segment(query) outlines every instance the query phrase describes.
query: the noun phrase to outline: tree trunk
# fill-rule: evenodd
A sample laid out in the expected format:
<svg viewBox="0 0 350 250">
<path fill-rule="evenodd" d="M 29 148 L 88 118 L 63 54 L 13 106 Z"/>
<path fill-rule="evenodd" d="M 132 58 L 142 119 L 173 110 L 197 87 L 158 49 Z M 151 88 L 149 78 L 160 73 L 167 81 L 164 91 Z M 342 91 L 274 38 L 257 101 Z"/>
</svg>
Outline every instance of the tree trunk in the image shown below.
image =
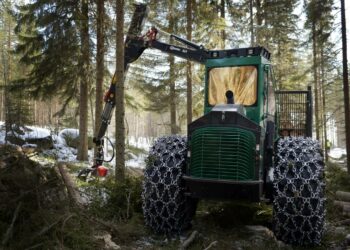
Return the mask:
<svg viewBox="0 0 350 250">
<path fill-rule="evenodd" d="M 261 30 L 260 28 L 262 24 L 263 20 L 262 5 L 261 0 L 256 0 L 255 3 L 257 13 L 256 14 L 257 21 L 256 36 L 256 44 L 258 45 L 262 44 L 262 39 Z"/>
<path fill-rule="evenodd" d="M 224 21 L 225 19 L 225 0 L 221 0 L 220 5 L 220 16 Z M 225 25 L 221 31 L 221 43 L 222 41 L 221 48 L 224 49 L 225 49 L 225 42 L 226 38 Z"/>
<path fill-rule="evenodd" d="M 343 51 L 342 49 L 343 57 L 343 82 L 344 100 L 345 116 L 346 138 L 347 161 L 347 167 L 348 173 L 350 176 L 350 117 L 349 96 L 349 84 L 348 75 L 347 54 L 347 46 L 346 27 L 345 6 L 344 0 L 341 0 L 341 12 L 342 34 L 342 45 Z"/>
<path fill-rule="evenodd" d="M 124 0 L 117 0 L 116 3 L 117 20 L 116 35 L 116 80 L 117 78 L 116 87 L 116 93 L 115 97 L 116 103 L 115 121 L 116 127 L 116 181 L 124 181 L 125 177 L 125 128 L 124 119 L 125 115 L 124 96 L 124 33 L 123 29 L 124 23 Z"/>
<path fill-rule="evenodd" d="M 100 127 L 101 123 L 101 118 L 103 107 L 103 92 L 104 70 L 104 55 L 105 51 L 104 44 L 105 37 L 104 36 L 104 17 L 105 13 L 104 6 L 104 0 L 98 0 L 97 3 L 97 41 L 96 64 L 96 92 L 95 96 L 96 98 L 95 103 L 96 101 L 95 108 L 95 117 L 94 136 L 96 137 Z M 94 156 L 97 153 L 95 147 Z"/>
<path fill-rule="evenodd" d="M 7 45 L 7 56 L 5 60 L 5 55 L 3 55 L 3 60 L 5 61 L 6 59 L 6 66 L 4 61 L 4 81 L 5 85 L 4 87 L 5 115 L 5 132 L 6 130 L 5 137 L 5 141 L 7 144 L 7 135 L 8 133 L 12 128 L 13 121 L 11 115 L 12 112 L 10 112 L 11 106 L 11 100 L 9 90 L 9 84 L 11 80 L 11 57 L 10 55 L 12 39 L 11 38 L 12 23 L 10 18 L 8 18 L 7 26 L 8 30 Z"/>
<path fill-rule="evenodd" d="M 175 80 L 175 62 L 173 54 L 168 56 L 169 70 L 169 81 L 170 91 L 169 95 L 170 109 L 170 120 L 171 134 L 175 134 L 179 132 L 177 131 L 176 116 L 176 101 Z M 170 33 L 174 33 L 175 20 L 174 19 L 174 0 L 170 0 L 169 6 L 169 10 L 168 19 L 169 23 L 168 32 Z M 170 45 L 172 42 L 172 38 L 170 38 Z"/>
<path fill-rule="evenodd" d="M 88 5 L 88 0 L 82 0 L 81 13 L 81 24 L 80 28 L 81 40 L 81 67 L 80 88 L 79 111 L 79 142 L 77 159 L 83 161 L 88 160 L 88 99 L 89 79 L 90 69 L 89 71 L 90 63 L 90 56 L 89 49 L 90 51 L 89 42 L 89 28 Z"/>
<path fill-rule="evenodd" d="M 314 86 L 315 92 L 314 96 L 315 102 L 314 107 L 315 105 L 314 111 L 315 109 L 315 123 L 316 135 L 316 139 L 319 140 L 320 139 L 319 126 L 319 93 L 318 74 L 317 70 L 318 66 L 317 53 L 317 49 L 316 30 L 315 23 L 313 23 L 312 26 L 312 32 L 313 52 L 313 61 L 314 81 Z"/>
<path fill-rule="evenodd" d="M 321 56 L 321 61 L 320 59 L 321 65 L 321 83 L 322 101 L 322 105 L 323 121 L 324 143 L 325 159 L 327 163 L 328 161 L 328 147 L 327 124 L 326 107 L 326 103 L 325 82 L 325 75 L 324 48 L 322 42 L 321 44 L 320 50 Z"/>
<path fill-rule="evenodd" d="M 190 124 L 192 121 L 192 66 L 191 61 L 188 60 L 187 63 L 186 82 L 187 80 L 187 124 Z M 187 0 L 186 12 L 187 20 L 187 38 L 188 40 L 192 40 L 192 8 L 193 0 Z"/>
<path fill-rule="evenodd" d="M 249 44 L 253 47 L 255 45 L 254 36 L 254 23 L 253 8 L 253 0 L 249 0 L 249 4 L 250 18 L 250 24 L 251 40 L 251 44 Z"/>
</svg>

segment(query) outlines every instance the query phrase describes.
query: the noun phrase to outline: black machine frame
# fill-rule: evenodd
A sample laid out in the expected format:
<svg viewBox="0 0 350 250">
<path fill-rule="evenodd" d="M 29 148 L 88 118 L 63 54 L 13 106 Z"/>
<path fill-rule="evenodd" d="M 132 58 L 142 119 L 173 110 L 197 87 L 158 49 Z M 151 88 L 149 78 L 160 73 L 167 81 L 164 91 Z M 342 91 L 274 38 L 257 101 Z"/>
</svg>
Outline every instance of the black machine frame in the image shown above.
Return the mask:
<svg viewBox="0 0 350 250">
<path fill-rule="evenodd" d="M 311 88 L 309 85 L 306 91 L 285 91 L 280 90 L 275 92 L 276 96 L 277 106 L 277 120 L 278 132 L 280 136 L 297 136 L 312 137 L 312 118 L 313 114 L 312 99 L 312 95 Z"/>
</svg>

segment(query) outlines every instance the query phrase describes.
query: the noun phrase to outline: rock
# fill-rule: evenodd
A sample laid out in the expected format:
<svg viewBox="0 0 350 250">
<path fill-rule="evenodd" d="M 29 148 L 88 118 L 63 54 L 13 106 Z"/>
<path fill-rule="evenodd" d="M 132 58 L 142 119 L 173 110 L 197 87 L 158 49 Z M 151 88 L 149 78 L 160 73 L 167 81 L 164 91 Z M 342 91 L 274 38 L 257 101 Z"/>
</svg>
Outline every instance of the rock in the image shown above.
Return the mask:
<svg viewBox="0 0 350 250">
<path fill-rule="evenodd" d="M 344 234 L 346 229 L 345 228 L 344 226 L 339 226 L 341 227 L 335 227 L 333 233 L 336 234 Z"/>
<path fill-rule="evenodd" d="M 80 137 L 74 138 L 67 138 L 66 136 L 65 141 L 66 139 L 66 144 L 70 147 L 74 148 L 78 148 L 80 139 L 78 138 Z M 88 149 L 92 149 L 93 147 L 93 142 L 92 137 L 88 137 Z"/>
<path fill-rule="evenodd" d="M 26 154 L 30 154 L 35 152 L 37 148 L 37 145 L 35 144 L 24 144 L 22 147 L 23 152 Z"/>
<path fill-rule="evenodd" d="M 255 234 L 254 236 L 250 238 L 251 242 L 253 242 L 256 244 L 254 245 L 259 245 L 259 241 L 264 242 L 266 239 L 269 240 L 271 239 L 275 241 L 278 248 L 287 248 L 288 250 L 288 246 L 284 243 L 281 241 L 277 240 L 274 234 L 269 228 L 259 225 L 248 225 L 244 227 Z"/>
<path fill-rule="evenodd" d="M 6 138 L 8 139 L 6 140 L 12 144 L 18 145 L 21 146 L 24 144 L 25 144 L 25 140 L 22 138 L 18 136 L 14 135 L 8 134 Z"/>
<path fill-rule="evenodd" d="M 51 136 L 47 136 L 49 137 L 37 138 L 27 138 L 26 141 L 29 144 L 36 144 L 38 149 L 43 150 L 52 149 L 53 147 L 53 140 Z"/>
<path fill-rule="evenodd" d="M 264 234 L 269 237 L 274 238 L 274 234 L 269 228 L 259 225 L 247 225 L 249 226 L 245 226 L 245 228 L 252 232 L 260 234 Z"/>
<path fill-rule="evenodd" d="M 113 243 L 112 238 L 110 234 L 106 232 L 104 234 L 95 236 L 96 239 L 100 239 L 104 240 L 105 245 L 105 249 L 112 250 L 117 250 L 122 248 L 114 242 Z"/>
<path fill-rule="evenodd" d="M 78 148 L 79 142 L 79 130 L 75 129 L 63 129 L 63 130 L 59 132 L 59 137 L 63 138 L 64 139 L 67 146 L 74 148 Z M 88 139 L 88 148 L 91 149 L 94 147 L 92 137 L 89 136 Z"/>
</svg>

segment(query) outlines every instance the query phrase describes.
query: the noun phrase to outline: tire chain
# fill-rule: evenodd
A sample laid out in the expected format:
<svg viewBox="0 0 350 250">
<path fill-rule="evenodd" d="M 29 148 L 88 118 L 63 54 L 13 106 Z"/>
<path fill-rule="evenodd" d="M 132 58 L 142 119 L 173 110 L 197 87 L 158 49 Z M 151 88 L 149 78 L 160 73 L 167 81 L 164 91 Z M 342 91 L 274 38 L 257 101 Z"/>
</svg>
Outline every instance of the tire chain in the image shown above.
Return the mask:
<svg viewBox="0 0 350 250">
<path fill-rule="evenodd" d="M 273 206 L 274 210 L 273 223 L 274 231 L 277 238 L 285 242 L 300 245 L 319 244 L 322 236 L 325 217 L 325 206 L 324 189 L 325 187 L 323 170 L 324 166 L 320 143 L 310 138 L 296 137 L 287 137 L 279 140 L 277 147 L 275 159 L 274 180 L 274 199 Z"/>
<path fill-rule="evenodd" d="M 174 135 L 166 137 L 162 137 L 157 140 L 150 150 L 144 177 L 142 196 L 143 204 L 143 212 L 146 224 L 158 233 L 169 233 L 174 232 L 178 233 L 189 226 L 194 213 L 191 209 L 191 198 L 184 196 L 184 185 L 182 177 L 186 165 L 187 143 L 187 139 L 184 137 Z"/>
</svg>

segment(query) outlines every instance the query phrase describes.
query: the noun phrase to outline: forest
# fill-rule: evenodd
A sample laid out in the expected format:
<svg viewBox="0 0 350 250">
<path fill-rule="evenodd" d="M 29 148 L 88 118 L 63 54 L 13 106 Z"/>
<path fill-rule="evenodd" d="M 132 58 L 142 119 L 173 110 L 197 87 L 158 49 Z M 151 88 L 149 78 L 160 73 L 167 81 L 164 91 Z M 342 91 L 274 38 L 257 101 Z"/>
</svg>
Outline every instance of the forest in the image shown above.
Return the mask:
<svg viewBox="0 0 350 250">
<path fill-rule="evenodd" d="M 42 0 L 0 0 L 0 249 L 346 249 L 350 247 L 350 153 L 350 108 L 348 75 L 347 30 L 350 8 L 344 0 Z"/>
</svg>

